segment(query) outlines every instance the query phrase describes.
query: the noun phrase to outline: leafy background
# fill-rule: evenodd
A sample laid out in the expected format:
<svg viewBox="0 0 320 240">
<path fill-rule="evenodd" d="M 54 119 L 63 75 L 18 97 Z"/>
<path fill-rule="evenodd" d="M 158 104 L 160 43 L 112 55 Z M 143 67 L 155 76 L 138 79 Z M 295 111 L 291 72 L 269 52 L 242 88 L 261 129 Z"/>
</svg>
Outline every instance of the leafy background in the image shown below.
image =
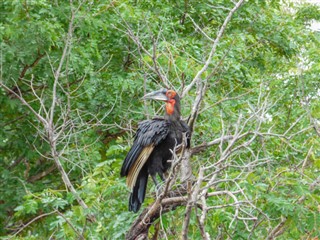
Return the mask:
<svg viewBox="0 0 320 240">
<path fill-rule="evenodd" d="M 71 45 L 59 76 L 59 85 L 54 120 L 56 127 L 62 126 L 66 106 L 70 106 L 69 124 L 57 146 L 62 164 L 77 191 L 96 218 L 95 222 L 87 221 L 87 213 L 67 189 L 51 157 L 51 147 L 46 140 L 46 132 L 33 113 L 5 88 L 0 88 L 0 171 L 1 175 L 0 216 L 0 234 L 3 239 L 75 239 L 80 232 L 85 239 L 122 239 L 137 215 L 127 212 L 128 191 L 119 173 L 122 162 L 132 142 L 132 137 L 139 121 L 162 112 L 158 103 L 143 103 L 140 99 L 144 93 L 168 85 L 181 93 L 202 67 L 210 51 L 213 40 L 234 3 L 230 1 L 104 1 L 5 1 L 1 2 L 1 82 L 15 92 L 21 94 L 36 112 L 45 114 L 31 87 L 40 96 L 45 107 L 49 108 L 53 99 L 54 74 L 59 65 L 65 46 L 72 10 L 75 14 Z M 246 1 L 234 15 L 219 43 L 208 69 L 201 77 L 207 79 L 207 90 L 196 121 L 192 141 L 193 147 L 234 131 L 238 118 L 249 119 L 255 109 L 267 104 L 260 131 L 274 133 L 251 143 L 250 148 L 240 149 L 230 158 L 229 166 L 218 175 L 220 179 L 236 179 L 250 201 L 256 208 L 250 209 L 257 219 L 248 223 L 239 219 L 233 221 L 234 207 L 217 208 L 208 212 L 205 228 L 212 239 L 265 239 L 280 225 L 278 239 L 312 239 L 320 236 L 320 209 L 319 96 L 320 92 L 319 33 L 308 28 L 311 20 L 319 20 L 320 12 L 318 6 L 287 1 Z M 161 217 L 159 239 L 173 239 L 180 235 L 185 208 L 181 207 Z M 197 177 L 200 166 L 207 166 L 219 160 L 219 146 L 213 146 L 192 157 L 193 174 Z M 183 117 L 188 118 L 197 94 L 193 87 L 183 99 Z M 193 211 L 188 235 L 191 239 L 202 238 L 197 224 L 197 212 Z M 219 206 L 232 203 L 232 199 L 222 196 L 208 199 L 209 206 Z M 262 163 L 244 172 L 236 166 L 253 161 L 258 154 Z M 235 189 L 234 183 L 220 181 L 210 192 L 219 189 Z M 243 125 L 247 131 L 254 131 L 258 121 L 254 119 Z M 153 56 L 146 53 L 156 53 L 157 63 L 165 79 L 157 74 Z M 154 194 L 149 189 L 144 207 L 153 201 Z M 150 237 L 156 230 L 156 226 L 151 226 Z"/>
</svg>

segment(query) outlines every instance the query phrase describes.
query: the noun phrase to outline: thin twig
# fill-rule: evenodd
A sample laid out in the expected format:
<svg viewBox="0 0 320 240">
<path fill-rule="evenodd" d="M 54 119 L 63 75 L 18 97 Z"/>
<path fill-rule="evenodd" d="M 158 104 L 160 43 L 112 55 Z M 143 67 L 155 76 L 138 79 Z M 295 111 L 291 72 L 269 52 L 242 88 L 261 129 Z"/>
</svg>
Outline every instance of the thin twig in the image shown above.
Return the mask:
<svg viewBox="0 0 320 240">
<path fill-rule="evenodd" d="M 23 227 L 21 227 L 18 231 L 14 233 L 12 237 L 8 238 L 10 239 L 17 235 L 30 225 L 34 222 L 44 217 L 51 215 L 58 212 L 56 211 L 58 210 L 54 210 L 54 211 L 48 213 L 42 214 L 29 221 L 29 222 L 23 225 Z"/>
<path fill-rule="evenodd" d="M 225 30 L 234 13 L 238 10 L 244 1 L 245 0 L 239 0 L 232 10 L 231 9 L 223 24 L 218 32 L 217 36 L 215 39 L 208 57 L 203 67 L 202 68 L 196 75 L 192 81 L 184 90 L 181 97 L 184 97 L 199 80 L 201 75 L 206 71 L 210 64 L 213 56 L 215 53 L 216 49 Z"/>
</svg>

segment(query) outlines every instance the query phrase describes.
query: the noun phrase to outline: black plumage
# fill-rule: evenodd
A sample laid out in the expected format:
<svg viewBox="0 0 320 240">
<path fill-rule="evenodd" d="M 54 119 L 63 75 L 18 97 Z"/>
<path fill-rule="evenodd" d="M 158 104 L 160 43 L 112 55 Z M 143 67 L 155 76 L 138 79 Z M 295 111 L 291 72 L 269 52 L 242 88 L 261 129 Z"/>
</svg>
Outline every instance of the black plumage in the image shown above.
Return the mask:
<svg viewBox="0 0 320 240">
<path fill-rule="evenodd" d="M 176 147 L 182 143 L 183 135 L 184 133 L 188 135 L 189 131 L 188 125 L 180 119 L 180 99 L 176 91 L 163 89 L 146 95 L 145 98 L 150 99 L 161 100 L 166 102 L 166 113 L 164 118 L 155 118 L 151 120 L 146 120 L 139 123 L 138 129 L 135 135 L 134 142 L 123 163 L 121 170 L 121 176 L 127 176 L 127 184 L 131 192 L 129 200 L 129 210 L 135 212 L 139 210 L 145 198 L 147 184 L 149 174 L 151 176 L 156 185 L 158 185 L 156 178 L 157 173 L 164 182 L 164 173 L 171 167 L 172 152 Z M 189 140 L 187 143 L 187 147 L 189 147 Z"/>
</svg>

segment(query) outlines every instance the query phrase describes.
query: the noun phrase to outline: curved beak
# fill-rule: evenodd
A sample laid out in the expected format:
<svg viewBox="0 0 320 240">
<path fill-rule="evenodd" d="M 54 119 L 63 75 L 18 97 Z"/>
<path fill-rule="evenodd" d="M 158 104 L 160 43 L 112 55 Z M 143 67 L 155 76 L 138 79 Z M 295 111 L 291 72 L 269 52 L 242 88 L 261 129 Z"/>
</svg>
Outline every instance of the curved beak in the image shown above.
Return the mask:
<svg viewBox="0 0 320 240">
<path fill-rule="evenodd" d="M 162 89 L 157 91 L 155 91 L 147 94 L 142 98 L 145 99 L 150 99 L 154 100 L 167 101 L 169 100 L 167 96 L 166 95 L 167 90 L 166 89 Z"/>
</svg>

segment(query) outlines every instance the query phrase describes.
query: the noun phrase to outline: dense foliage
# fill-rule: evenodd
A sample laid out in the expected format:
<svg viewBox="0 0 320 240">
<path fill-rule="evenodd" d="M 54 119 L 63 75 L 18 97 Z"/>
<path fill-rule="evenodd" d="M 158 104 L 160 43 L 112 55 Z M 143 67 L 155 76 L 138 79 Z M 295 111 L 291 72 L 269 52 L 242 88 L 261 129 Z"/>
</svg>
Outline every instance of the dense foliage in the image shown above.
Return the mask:
<svg viewBox="0 0 320 240">
<path fill-rule="evenodd" d="M 159 104 L 141 102 L 141 97 L 148 91 L 169 87 L 182 93 L 206 63 L 218 32 L 235 3 L 229 0 L 209 1 L 58 1 L 39 0 L 15 1 L 4 0 L 1 4 L 0 33 L 1 37 L 0 138 L 0 237 L 16 239 L 72 239 L 76 238 L 95 239 L 122 239 L 137 215 L 127 212 L 127 192 L 124 179 L 119 177 L 121 164 L 132 142 L 132 137 L 138 122 L 147 117 L 163 114 Z M 309 239 L 320 236 L 320 154 L 319 150 L 320 88 L 319 74 L 320 34 L 307 28 L 311 20 L 319 20 L 320 9 L 312 5 L 299 5 L 284 1 L 254 1 L 248 0 L 234 13 L 221 38 L 207 68 L 193 87 L 182 98 L 182 115 L 187 119 L 199 94 L 199 85 L 205 86 L 205 93 L 198 109 L 192 140 L 193 148 L 224 136 L 240 134 L 237 142 L 229 149 L 227 141 L 211 145 L 192 155 L 191 162 L 194 178 L 198 179 L 200 169 L 207 167 L 202 187 L 208 186 L 207 211 L 204 220 L 205 231 L 214 239 L 264 239 L 277 237 L 281 239 Z M 162 216 L 150 229 L 150 236 L 156 233 L 160 239 L 174 239 L 181 235 L 186 208 L 182 206 Z M 202 213 L 194 207 L 191 214 L 188 236 L 191 240 L 203 237 L 199 223 Z M 78 194 L 71 192 L 57 163 L 60 163 Z M 150 185 L 144 207 L 153 202 L 155 189 Z M 242 191 L 235 204 L 232 192 Z M 214 195 L 218 191 L 229 191 L 224 195 Z M 207 185 L 214 170 L 215 178 Z M 80 204 L 78 198 L 82 199 L 88 208 Z M 41 116 L 51 124 L 46 125 Z M 88 220 L 93 214 L 96 220 Z"/>
</svg>

